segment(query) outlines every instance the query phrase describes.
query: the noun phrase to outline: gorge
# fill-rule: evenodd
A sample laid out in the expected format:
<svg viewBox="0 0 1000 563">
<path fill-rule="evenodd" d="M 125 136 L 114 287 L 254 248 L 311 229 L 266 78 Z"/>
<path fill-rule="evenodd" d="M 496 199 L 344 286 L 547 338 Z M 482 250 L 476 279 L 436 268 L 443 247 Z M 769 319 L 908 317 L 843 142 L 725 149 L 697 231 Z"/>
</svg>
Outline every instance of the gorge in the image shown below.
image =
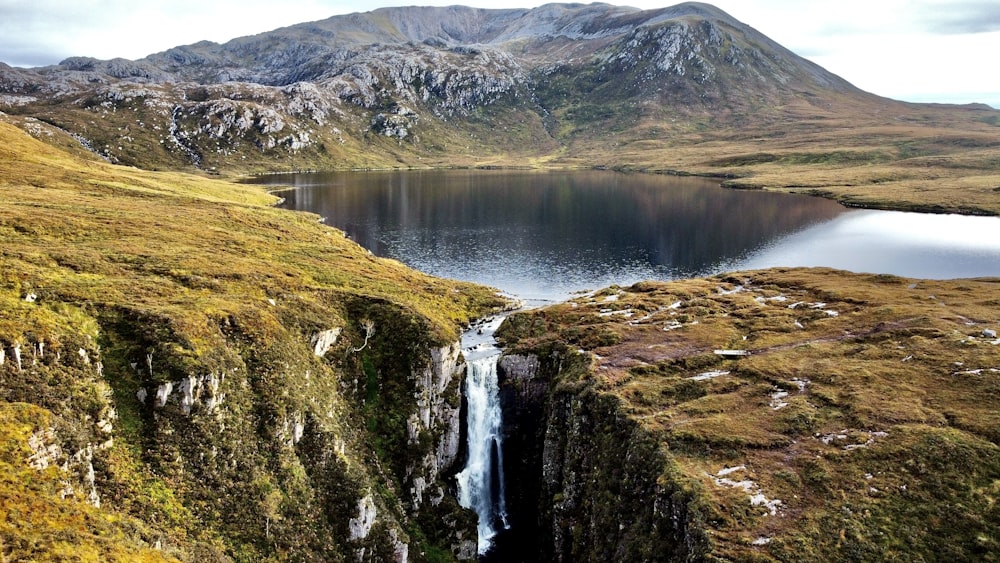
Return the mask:
<svg viewBox="0 0 1000 563">
<path fill-rule="evenodd" d="M 72 57 L 47 68 L 0 67 L 0 534 L 0 559 L 8 561 L 469 561 L 596 561 L 995 560 L 1000 550 L 1000 356 L 996 216 L 1000 211 L 1000 112 L 982 105 L 909 104 L 865 93 L 711 5 L 687 3 L 650 11 L 600 4 L 553 4 L 534 9 L 390 8 L 310 22 L 228 42 L 182 45 L 135 61 Z M 334 169 L 329 194 L 315 186 L 279 193 L 241 181 L 251 174 Z M 469 323 L 506 314 L 494 351 Z M 501 289 L 542 307 L 515 312 Z M 496 385 L 481 409 L 469 398 Z M 302 175 L 264 181 L 319 183 Z M 339 219 L 354 204 L 360 225 Z"/>
<path fill-rule="evenodd" d="M 479 516 L 479 552 L 489 561 L 583 560 L 612 547 L 637 551 L 603 552 L 614 560 L 668 559 L 708 548 L 702 531 L 679 529 L 649 513 L 632 514 L 622 506 L 686 514 L 695 498 L 684 497 L 683 503 L 656 495 L 658 476 L 619 466 L 620 458 L 667 461 L 651 442 L 640 453 L 620 448 L 638 448 L 656 435 L 618 420 L 625 416 L 612 397 L 582 398 L 577 389 L 559 389 L 568 372 L 587 380 L 588 362 L 632 362 L 640 367 L 649 364 L 648 351 L 629 361 L 612 352 L 622 331 L 594 331 L 594 324 L 620 322 L 630 330 L 653 322 L 669 333 L 684 334 L 700 322 L 684 299 L 670 297 L 633 307 L 621 304 L 623 296 L 644 292 L 618 264 L 619 256 L 601 249 L 683 249 L 683 254 L 660 253 L 660 264 L 649 262 L 643 278 L 668 280 L 717 274 L 718 264 L 766 261 L 771 248 L 792 248 L 813 260 L 812 266 L 843 266 L 843 260 L 863 258 L 876 266 L 873 279 L 918 271 L 922 278 L 950 278 L 959 273 L 1000 277 L 1000 222 L 997 218 L 913 215 L 911 220 L 930 235 L 924 241 L 898 213 L 838 210 L 826 201 L 785 195 L 720 190 L 713 182 L 604 172 L 461 172 L 303 174 L 265 178 L 268 184 L 301 186 L 283 193 L 286 208 L 315 212 L 373 251 L 436 274 L 497 286 L 518 298 L 529 288 L 534 306 L 567 300 L 581 311 L 571 343 L 558 353 L 545 345 L 526 354 L 516 349 L 502 354 L 489 340 L 501 318 L 471 332 L 463 343 L 467 364 L 466 389 L 469 461 L 457 478 L 460 504 L 474 508 Z M 735 369 L 695 354 L 702 371 L 689 372 L 692 397 L 697 398 L 696 382 L 732 376 Z M 819 317 L 841 314 L 818 299 L 807 304 L 811 312 L 778 330 L 805 331 Z M 801 298 L 769 293 L 753 296 L 753 303 L 808 308 Z M 583 283 L 594 281 L 575 271 L 611 272 L 612 289 L 597 292 Z M 876 235 L 844 228 L 844 218 L 853 215 L 882 226 Z M 815 273 L 816 284 L 862 285 L 841 272 Z M 761 336 L 760 329 L 748 329 L 742 342 L 719 336 L 715 348 L 741 347 Z M 751 291 L 722 281 L 706 299 Z M 564 538 L 585 514 L 599 530 Z M 684 359 L 684 346 L 671 341 L 669 348 L 652 339 L 649 348 L 663 347 Z M 503 245 L 504 251 L 482 260 L 468 253 Z M 637 527 L 621 537 L 603 529 L 612 523 Z M 651 247 L 643 246 L 646 231 L 670 237 Z M 618 513 L 594 504 L 593 498 L 609 498 Z M 508 208 L 503 202 L 533 200 L 539 203 Z M 505 270 L 513 267 L 521 278 L 509 284 Z M 763 229 L 759 217 L 781 217 Z M 554 258 L 549 267 L 521 267 Z M 542 294 L 544 286 L 571 288 Z M 858 236 L 865 237 L 864 253 L 858 251 Z M 579 255 L 587 258 L 582 267 L 572 265 Z M 650 528 L 663 532 L 663 537 L 648 537 Z M 702 226 L 711 224 L 716 232 L 706 235 Z M 504 474 L 512 476 L 506 493 Z M 947 234 L 933 225 L 949 225 Z M 733 440 L 741 440 L 734 425 Z"/>
</svg>

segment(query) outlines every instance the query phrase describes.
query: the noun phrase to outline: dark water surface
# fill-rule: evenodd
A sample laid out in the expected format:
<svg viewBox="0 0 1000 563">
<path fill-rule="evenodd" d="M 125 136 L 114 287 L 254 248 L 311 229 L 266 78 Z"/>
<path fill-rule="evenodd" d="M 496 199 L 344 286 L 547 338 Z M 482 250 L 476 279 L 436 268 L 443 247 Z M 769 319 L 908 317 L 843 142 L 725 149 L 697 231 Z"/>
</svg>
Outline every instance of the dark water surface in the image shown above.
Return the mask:
<svg viewBox="0 0 1000 563">
<path fill-rule="evenodd" d="M 296 186 L 283 194 L 286 208 L 315 212 L 377 255 L 391 257 L 429 274 L 487 284 L 534 303 L 563 300 L 574 292 L 647 279 L 672 279 L 705 275 L 731 270 L 777 266 L 820 266 L 924 278 L 1000 276 L 1000 218 L 850 210 L 830 201 L 805 196 L 721 189 L 715 180 L 598 171 L 399 171 L 295 174 L 264 177 L 260 182 Z"/>
</svg>

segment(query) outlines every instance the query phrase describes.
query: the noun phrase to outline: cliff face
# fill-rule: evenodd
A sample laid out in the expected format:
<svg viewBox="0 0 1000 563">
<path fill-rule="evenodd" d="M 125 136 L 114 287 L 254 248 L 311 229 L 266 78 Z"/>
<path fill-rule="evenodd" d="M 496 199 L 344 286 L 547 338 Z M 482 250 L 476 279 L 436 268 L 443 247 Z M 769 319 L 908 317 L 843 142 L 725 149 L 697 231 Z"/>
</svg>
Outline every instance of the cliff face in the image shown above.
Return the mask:
<svg viewBox="0 0 1000 563">
<path fill-rule="evenodd" d="M 22 333 L 4 339 L 3 349 L 13 358 L 0 367 L 0 384 L 6 404 L 30 403 L 48 410 L 49 422 L 31 431 L 29 465 L 38 469 L 54 468 L 64 487 L 61 496 L 132 513 L 152 528 L 138 543 L 159 546 L 163 553 L 184 560 L 261 559 L 283 551 L 314 560 L 423 560 L 407 556 L 410 548 L 424 550 L 428 540 L 455 554 L 475 551 L 475 522 L 448 495 L 441 475 L 451 469 L 456 457 L 462 367 L 458 345 L 435 346 L 417 329 L 407 338 L 373 339 L 369 349 L 350 354 L 352 343 L 335 342 L 319 355 L 304 334 L 279 330 L 258 336 L 243 332 L 249 319 L 231 319 L 208 357 L 189 358 L 168 349 L 177 345 L 169 331 L 170 319 L 97 311 L 95 316 L 82 316 L 94 333 L 50 332 L 41 337 L 38 324 L 29 322 Z M 11 556 L 21 556 L 16 523 L 4 543 Z M 419 320 L 381 303 L 386 315 L 419 325 Z M 412 537 L 418 519 L 428 526 L 425 537 Z M 391 334 L 398 327 L 387 321 L 377 326 Z M 47 299 L 20 310 L 53 306 Z M 406 420 L 408 429 L 390 426 L 396 420 Z"/>
<path fill-rule="evenodd" d="M 543 351 L 540 355 L 505 355 L 500 362 L 506 472 L 510 484 L 508 506 L 512 528 L 499 542 L 496 560 L 527 561 L 673 561 L 699 560 L 709 551 L 697 495 L 673 473 L 671 457 L 655 438 L 626 416 L 617 400 L 598 394 L 586 380 L 586 365 L 573 354 L 558 348 Z"/>
<path fill-rule="evenodd" d="M 3 555 L 8 560 L 56 559 L 73 550 L 101 560 L 260 561 L 401 561 L 463 557 L 475 552 L 475 516 L 458 507 L 445 479 L 457 460 L 462 364 L 457 329 L 499 303 L 489 289 L 429 278 L 393 262 L 378 259 L 312 217 L 268 207 L 276 199 L 255 188 L 178 175 L 159 175 L 78 160 L 0 123 L 3 138 L 0 273 L 0 433 L 8 438 L 0 450 L 0 462 L 11 479 L 0 483 L 8 517 L 0 526 Z"/>
<path fill-rule="evenodd" d="M 739 273 L 705 279 L 612 288 L 563 304 L 510 316 L 497 335 L 509 352 L 501 362 L 507 472 L 523 491 L 507 502 L 512 512 L 511 561 L 748 560 L 830 560 L 931 559 L 946 551 L 958 561 L 984 558 L 997 546 L 1000 515 L 992 499 L 1000 468 L 994 388 L 1000 357 L 995 279 L 930 282 L 820 270 L 791 270 Z"/>
</svg>

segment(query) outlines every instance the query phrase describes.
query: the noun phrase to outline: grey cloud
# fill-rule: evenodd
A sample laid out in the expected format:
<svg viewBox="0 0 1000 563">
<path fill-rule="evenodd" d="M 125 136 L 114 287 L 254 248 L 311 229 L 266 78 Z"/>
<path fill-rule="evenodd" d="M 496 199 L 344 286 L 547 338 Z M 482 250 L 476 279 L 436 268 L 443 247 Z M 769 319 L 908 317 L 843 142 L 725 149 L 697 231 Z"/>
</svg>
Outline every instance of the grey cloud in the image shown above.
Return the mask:
<svg viewBox="0 0 1000 563">
<path fill-rule="evenodd" d="M 0 45 L 0 61 L 14 67 L 35 67 L 53 65 L 70 56 L 68 53 L 51 49 L 47 50 L 41 46 L 3 41 Z"/>
<path fill-rule="evenodd" d="M 70 56 L 86 56 L 90 46 L 84 44 L 81 48 L 77 39 L 100 25 L 106 25 L 118 7 L 124 8 L 127 3 L 123 0 L 96 2 L 64 2 L 56 0 L 32 0 L 28 2 L 17 0 L 0 0 L 0 61 L 12 66 L 30 67 L 52 65 Z"/>
<path fill-rule="evenodd" d="M 923 14 L 919 18 L 929 32 L 941 34 L 955 34 L 984 33 L 996 31 L 1000 31 L 1000 3 L 993 1 L 966 1 L 964 2 L 950 2 L 946 4 L 924 2 L 920 4 L 920 10 Z"/>
</svg>

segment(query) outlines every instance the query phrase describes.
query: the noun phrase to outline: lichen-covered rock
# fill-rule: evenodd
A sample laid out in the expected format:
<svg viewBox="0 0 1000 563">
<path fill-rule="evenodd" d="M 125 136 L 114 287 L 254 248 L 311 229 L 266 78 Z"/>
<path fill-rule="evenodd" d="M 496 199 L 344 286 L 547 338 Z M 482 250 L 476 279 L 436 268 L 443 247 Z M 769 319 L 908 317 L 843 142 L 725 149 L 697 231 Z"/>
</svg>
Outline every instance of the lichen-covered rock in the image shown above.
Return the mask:
<svg viewBox="0 0 1000 563">
<path fill-rule="evenodd" d="M 350 540 L 359 540 L 367 537 L 375 523 L 377 515 L 377 510 L 373 498 L 370 493 L 360 500 L 357 507 L 357 515 L 349 520 Z"/>
</svg>

